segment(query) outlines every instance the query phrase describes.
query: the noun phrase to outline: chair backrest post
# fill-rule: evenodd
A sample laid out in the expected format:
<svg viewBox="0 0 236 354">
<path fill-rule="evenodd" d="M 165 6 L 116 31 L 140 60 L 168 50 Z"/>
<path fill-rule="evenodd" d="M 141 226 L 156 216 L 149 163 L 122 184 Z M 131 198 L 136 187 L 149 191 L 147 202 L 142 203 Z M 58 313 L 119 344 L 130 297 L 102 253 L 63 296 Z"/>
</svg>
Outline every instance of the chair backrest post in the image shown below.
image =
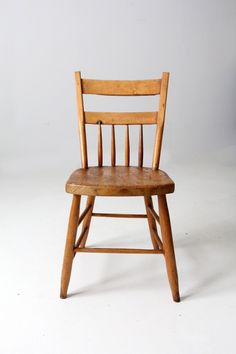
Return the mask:
<svg viewBox="0 0 236 354">
<path fill-rule="evenodd" d="M 82 82 L 81 75 L 80 71 L 76 72 L 75 71 L 76 85 L 77 100 L 78 118 L 78 125 L 80 141 L 80 145 L 81 159 L 83 169 L 88 167 L 87 148 L 87 143 L 85 125 L 84 108 L 82 90 Z"/>
<path fill-rule="evenodd" d="M 165 118 L 166 107 L 167 97 L 168 87 L 169 77 L 169 73 L 165 71 L 162 75 L 161 85 L 160 96 L 159 104 L 158 119 L 156 128 L 156 132 L 154 148 L 152 165 L 152 169 L 155 170 L 159 168 L 160 159 L 162 142 L 164 128 Z"/>
</svg>

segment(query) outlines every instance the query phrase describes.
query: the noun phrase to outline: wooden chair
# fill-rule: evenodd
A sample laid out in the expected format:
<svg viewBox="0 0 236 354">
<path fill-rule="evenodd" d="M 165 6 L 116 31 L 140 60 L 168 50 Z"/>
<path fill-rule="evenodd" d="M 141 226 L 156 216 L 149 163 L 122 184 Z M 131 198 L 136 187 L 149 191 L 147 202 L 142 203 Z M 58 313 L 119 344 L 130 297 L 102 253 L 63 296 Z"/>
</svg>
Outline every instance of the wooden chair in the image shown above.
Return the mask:
<svg viewBox="0 0 236 354">
<path fill-rule="evenodd" d="M 82 168 L 73 172 L 66 184 L 66 191 L 73 195 L 72 205 L 70 213 L 68 230 L 65 248 L 61 282 L 61 298 L 66 298 L 71 272 L 73 259 L 76 253 L 84 252 L 103 253 L 128 253 L 151 254 L 160 254 L 164 255 L 171 290 L 174 301 L 179 302 L 180 300 L 178 285 L 178 279 L 172 235 L 167 203 L 166 194 L 174 192 L 174 183 L 166 173 L 159 169 L 159 165 L 165 117 L 169 73 L 164 72 L 161 79 L 147 80 L 125 81 L 100 80 L 82 79 L 79 71 L 75 73 L 76 80 L 78 113 L 78 121 L 82 164 Z M 101 217 L 147 218 L 153 249 L 102 248 L 85 247 L 89 231 L 92 216 Z M 84 112 L 83 94 L 123 96 L 156 95 L 160 95 L 159 108 L 157 112 L 124 112 L 120 113 L 108 112 Z M 146 214 L 128 214 L 94 213 L 93 209 L 96 196 L 144 196 Z M 152 164 L 152 168 L 143 167 L 143 124 L 151 124 L 156 126 L 156 132 Z M 86 124 L 98 124 L 98 167 L 88 167 L 86 132 Z M 125 150 L 125 166 L 116 166 L 115 125 L 126 125 Z M 138 167 L 130 166 L 130 154 L 129 125 L 140 125 L 140 130 L 138 154 Z M 111 166 L 103 166 L 103 156 L 102 125 L 111 125 Z M 82 194 L 87 196 L 87 203 L 84 211 L 80 214 L 80 203 Z M 159 210 L 159 214 L 153 209 L 152 195 L 157 195 Z M 158 235 L 156 222 L 160 224 L 162 239 Z M 76 240 L 78 227 L 82 222 L 82 230 L 80 235 Z"/>
</svg>

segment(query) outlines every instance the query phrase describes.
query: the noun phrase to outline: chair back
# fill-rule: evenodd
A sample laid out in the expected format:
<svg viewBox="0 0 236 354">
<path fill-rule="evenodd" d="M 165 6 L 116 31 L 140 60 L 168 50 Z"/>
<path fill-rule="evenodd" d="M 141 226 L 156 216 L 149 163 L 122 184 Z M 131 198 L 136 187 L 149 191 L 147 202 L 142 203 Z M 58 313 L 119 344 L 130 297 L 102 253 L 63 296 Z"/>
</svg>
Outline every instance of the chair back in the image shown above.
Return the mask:
<svg viewBox="0 0 236 354">
<path fill-rule="evenodd" d="M 154 125 L 156 129 L 154 146 L 153 150 L 152 169 L 155 170 L 159 168 L 162 140 L 165 118 L 169 73 L 164 71 L 161 79 L 145 80 L 97 80 L 81 78 L 81 72 L 75 72 L 77 97 L 78 119 L 82 167 L 87 169 L 88 165 L 87 143 L 86 134 L 86 124 L 98 124 L 98 167 L 103 166 L 103 150 L 102 125 L 111 125 L 111 166 L 116 166 L 116 150 L 115 125 L 126 125 L 125 148 L 125 166 L 130 166 L 130 148 L 129 125 L 140 125 L 140 129 L 138 151 L 138 166 L 143 167 L 143 125 L 150 124 Z M 150 112 L 93 112 L 84 110 L 83 95 L 93 95 L 122 96 L 141 96 L 160 95 L 159 104 L 156 111 Z"/>
</svg>

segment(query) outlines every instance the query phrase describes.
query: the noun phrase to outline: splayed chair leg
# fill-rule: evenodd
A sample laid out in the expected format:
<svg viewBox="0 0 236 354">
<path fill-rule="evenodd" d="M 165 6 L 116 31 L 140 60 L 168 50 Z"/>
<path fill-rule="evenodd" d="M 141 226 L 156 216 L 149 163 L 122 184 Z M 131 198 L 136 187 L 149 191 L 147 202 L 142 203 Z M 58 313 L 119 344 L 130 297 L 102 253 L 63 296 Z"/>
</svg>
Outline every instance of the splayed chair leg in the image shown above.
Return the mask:
<svg viewBox="0 0 236 354">
<path fill-rule="evenodd" d="M 74 255 L 74 248 L 77 230 L 78 224 L 79 213 L 81 196 L 77 195 L 73 195 L 68 228 L 66 241 L 64 255 L 62 271 L 61 278 L 61 288 L 60 297 L 63 299 L 67 297 L 67 292 L 70 279 L 72 266 Z"/>
<path fill-rule="evenodd" d="M 170 220 L 167 203 L 166 195 L 159 195 L 158 197 L 159 211 L 160 223 L 163 243 L 164 253 L 168 277 L 173 298 L 174 302 L 179 302 L 180 300 L 178 281 L 178 277 L 175 257 L 174 246 L 172 236 Z"/>
</svg>

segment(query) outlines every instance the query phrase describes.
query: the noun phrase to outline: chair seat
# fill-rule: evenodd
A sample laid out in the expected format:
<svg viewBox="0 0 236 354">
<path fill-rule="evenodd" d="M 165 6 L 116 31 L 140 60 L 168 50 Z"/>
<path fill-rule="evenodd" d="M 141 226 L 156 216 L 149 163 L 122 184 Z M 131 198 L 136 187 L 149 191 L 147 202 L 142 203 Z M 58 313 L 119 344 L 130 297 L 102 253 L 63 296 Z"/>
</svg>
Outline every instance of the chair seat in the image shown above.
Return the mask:
<svg viewBox="0 0 236 354">
<path fill-rule="evenodd" d="M 107 166 L 103 167 L 90 167 L 86 169 L 82 168 L 73 172 L 66 184 L 66 192 L 79 195 L 102 196 L 131 196 L 158 195 L 170 193 L 174 193 L 174 183 L 168 175 L 163 170 L 152 170 L 151 168 L 137 167 L 128 167 L 122 166 L 110 167 Z"/>
</svg>

